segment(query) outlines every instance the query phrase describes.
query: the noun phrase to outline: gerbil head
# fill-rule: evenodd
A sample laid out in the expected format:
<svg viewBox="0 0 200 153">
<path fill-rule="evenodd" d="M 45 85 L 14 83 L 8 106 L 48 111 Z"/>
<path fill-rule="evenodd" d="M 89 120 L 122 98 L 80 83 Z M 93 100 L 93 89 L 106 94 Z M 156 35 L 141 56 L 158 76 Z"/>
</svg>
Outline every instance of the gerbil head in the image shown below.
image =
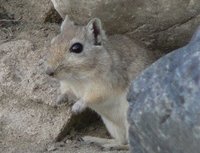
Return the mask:
<svg viewBox="0 0 200 153">
<path fill-rule="evenodd" d="M 78 78 L 90 77 L 95 74 L 104 71 L 107 66 L 109 60 L 109 56 L 105 49 L 104 45 L 106 38 L 100 19 L 95 18 L 91 20 L 87 25 L 83 27 L 74 25 L 69 19 L 67 15 L 61 26 L 61 33 L 52 40 L 50 50 L 49 56 L 47 62 L 47 66 L 46 73 L 55 77 L 59 79 Z"/>
</svg>

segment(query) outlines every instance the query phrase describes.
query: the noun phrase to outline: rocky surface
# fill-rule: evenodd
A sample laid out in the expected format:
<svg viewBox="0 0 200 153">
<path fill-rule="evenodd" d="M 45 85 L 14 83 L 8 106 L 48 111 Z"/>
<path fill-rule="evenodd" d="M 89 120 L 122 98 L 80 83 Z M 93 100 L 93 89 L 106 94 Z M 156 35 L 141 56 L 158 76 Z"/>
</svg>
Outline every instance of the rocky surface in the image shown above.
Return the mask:
<svg viewBox="0 0 200 153">
<path fill-rule="evenodd" d="M 30 41 L 24 40 L 19 40 L 2 44 L 0 47 L 0 100 L 1 105 L 0 110 L 1 134 L 2 138 L 10 139 L 9 141 L 13 140 L 19 137 L 22 139 L 27 139 L 30 141 L 34 141 L 38 143 L 55 139 L 58 135 L 65 124 L 69 119 L 71 117 L 70 108 L 64 107 L 55 108 L 48 106 L 54 104 L 57 94 L 58 83 L 52 80 L 46 76 L 43 72 L 43 67 L 42 51 L 38 50 L 34 50 L 33 45 Z"/>
<path fill-rule="evenodd" d="M 67 142 L 51 143 L 53 144 L 43 145 L 29 144 L 26 142 L 20 143 L 19 141 L 17 145 L 16 144 L 12 144 L 12 148 L 11 146 L 6 148 L 0 144 L 0 151 L 3 153 L 130 153 L 127 151 L 103 151 L 98 147 L 97 147 L 94 145 L 89 145 L 82 143 L 84 142 L 76 141 L 72 141 L 68 140 Z"/>
<path fill-rule="evenodd" d="M 136 0 L 117 0 L 113 1 L 105 0 L 52 0 L 56 9 L 60 13 L 62 17 L 68 14 L 73 20 L 79 24 L 83 24 L 87 23 L 90 18 L 94 17 L 98 17 L 103 20 L 103 22 L 108 32 L 108 33 L 121 34 L 125 34 L 141 42 L 148 47 L 153 49 L 157 49 L 166 51 L 170 51 L 181 46 L 187 43 L 195 29 L 200 22 L 200 4 L 199 0 Z"/>
<path fill-rule="evenodd" d="M 135 80 L 133 82 L 128 95 L 128 100 L 130 105 L 129 109 L 130 135 L 131 152 L 135 153 L 190 153 L 198 153 L 200 149 L 200 101 L 199 103 L 200 95 L 199 93 L 200 89 L 200 28 L 189 44 L 184 47 L 174 51 L 159 60 L 146 70 Z"/>
<path fill-rule="evenodd" d="M 39 0 L 41 1 L 35 0 L 0 0 L 0 10 L 4 8 L 5 10 L 14 16 L 15 20 L 22 20 L 30 22 L 59 22 L 61 18 L 60 17 L 56 12 L 50 0 Z"/>
</svg>

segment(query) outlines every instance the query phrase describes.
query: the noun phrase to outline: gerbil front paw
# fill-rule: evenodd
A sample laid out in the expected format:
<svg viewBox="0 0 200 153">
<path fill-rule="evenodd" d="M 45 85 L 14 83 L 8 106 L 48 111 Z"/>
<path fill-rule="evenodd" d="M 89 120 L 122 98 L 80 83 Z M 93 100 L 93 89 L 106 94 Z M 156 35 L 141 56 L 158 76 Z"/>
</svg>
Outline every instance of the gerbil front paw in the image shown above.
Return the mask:
<svg viewBox="0 0 200 153">
<path fill-rule="evenodd" d="M 74 114 L 78 114 L 85 110 L 87 106 L 86 107 L 86 103 L 82 100 L 81 99 L 77 101 L 72 107 L 72 111 Z"/>
<path fill-rule="evenodd" d="M 60 105 L 68 102 L 68 95 L 66 94 L 61 94 L 63 95 L 59 95 L 56 101 L 56 104 Z"/>
<path fill-rule="evenodd" d="M 56 104 L 59 105 L 66 103 L 68 103 L 68 105 L 73 105 L 71 104 L 76 103 L 74 102 L 78 100 L 77 99 L 75 95 L 71 92 L 67 92 L 59 96 L 58 97 L 56 101 Z"/>
</svg>

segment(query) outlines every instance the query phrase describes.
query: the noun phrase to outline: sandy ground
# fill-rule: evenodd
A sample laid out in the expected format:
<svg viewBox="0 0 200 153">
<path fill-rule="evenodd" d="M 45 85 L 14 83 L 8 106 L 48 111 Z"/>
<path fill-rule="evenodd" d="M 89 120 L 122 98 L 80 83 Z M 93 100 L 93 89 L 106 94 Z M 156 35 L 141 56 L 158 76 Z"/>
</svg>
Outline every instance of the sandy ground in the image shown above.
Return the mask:
<svg viewBox="0 0 200 153">
<path fill-rule="evenodd" d="M 26 144 L 28 143 L 23 142 L 23 143 L 12 144 L 11 146 L 1 146 L 0 144 L 1 149 L 0 150 L 1 153 L 130 153 L 127 151 L 106 151 L 94 145 L 88 145 L 83 143 L 83 142 L 72 140 L 67 140 L 66 142 L 54 143 L 46 145 Z"/>
</svg>

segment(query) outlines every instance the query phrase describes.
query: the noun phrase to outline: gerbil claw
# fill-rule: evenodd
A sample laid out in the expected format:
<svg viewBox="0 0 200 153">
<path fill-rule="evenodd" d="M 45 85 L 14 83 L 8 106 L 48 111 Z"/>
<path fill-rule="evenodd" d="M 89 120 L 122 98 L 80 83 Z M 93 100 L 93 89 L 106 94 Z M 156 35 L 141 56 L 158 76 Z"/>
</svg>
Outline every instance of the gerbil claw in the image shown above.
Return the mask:
<svg viewBox="0 0 200 153">
<path fill-rule="evenodd" d="M 56 104 L 60 105 L 68 102 L 68 95 L 67 94 L 63 94 L 59 96 L 58 97 L 56 101 Z"/>
<path fill-rule="evenodd" d="M 78 114 L 84 111 L 86 107 L 86 103 L 82 100 L 79 100 L 72 106 L 72 110 L 73 114 Z"/>
</svg>

